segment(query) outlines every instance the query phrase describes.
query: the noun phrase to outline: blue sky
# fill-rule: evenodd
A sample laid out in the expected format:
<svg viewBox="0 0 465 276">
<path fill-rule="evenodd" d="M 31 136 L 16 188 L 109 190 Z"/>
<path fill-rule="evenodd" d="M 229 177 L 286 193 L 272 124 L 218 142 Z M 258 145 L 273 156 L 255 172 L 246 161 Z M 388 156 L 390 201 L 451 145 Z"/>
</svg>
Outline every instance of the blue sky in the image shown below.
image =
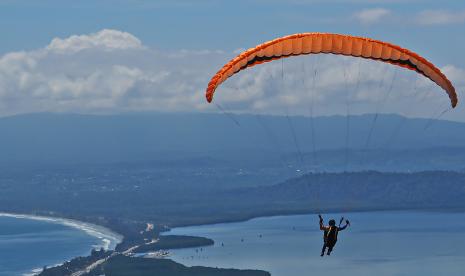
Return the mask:
<svg viewBox="0 0 465 276">
<path fill-rule="evenodd" d="M 47 44 L 52 38 L 96 32 L 102 29 L 115 29 L 128 32 L 138 37 L 147 45 L 158 48 L 171 49 L 218 49 L 231 50 L 251 46 L 278 36 L 300 32 L 310 32 L 314 31 L 344 33 L 372 37 L 401 44 L 427 54 L 436 55 L 438 59 L 447 62 L 454 61 L 454 53 L 458 53 L 465 41 L 465 1 L 436 1 L 408 0 L 404 1 L 350 0 L 346 1 L 330 0 L 294 0 L 288 1 L 266 0 L 246 0 L 228 1 L 214 0 L 142 1 L 134 0 L 90 1 L 45 1 L 2 0 L 0 6 L 0 30 L 4 37 L 0 46 L 0 53 L 24 49 L 34 49 Z M 450 23 L 423 25 L 415 23 L 415 18 L 423 11 L 440 11 L 456 15 L 462 18 Z M 392 13 L 373 24 L 364 24 L 354 19 L 354 15 L 364 10 L 381 8 L 388 10 Z M 465 62 L 465 58 L 461 57 L 461 62 Z"/>
<path fill-rule="evenodd" d="M 92 112 L 93 108 L 113 112 L 135 109 L 127 108 L 127 98 L 118 98 L 111 102 L 100 99 L 104 106 L 91 102 L 93 94 L 85 91 L 83 83 L 77 83 L 75 75 L 84 78 L 80 72 L 91 70 L 86 77 L 87 82 L 96 73 L 102 81 L 108 72 L 115 72 L 115 67 L 130 70 L 123 74 L 140 76 L 146 83 L 150 76 L 169 74 L 169 83 L 179 82 L 177 89 L 185 89 L 184 93 L 191 93 L 189 89 L 195 90 L 195 95 L 202 93 L 204 82 L 239 49 L 251 47 L 259 43 L 284 35 L 301 32 L 332 32 L 366 36 L 395 43 L 418 52 L 442 68 L 446 66 L 453 76 L 459 80 L 458 87 L 465 87 L 460 81 L 465 65 L 465 56 L 462 52 L 465 44 L 465 1 L 379 0 L 301 0 L 279 1 L 275 0 L 221 1 L 217 0 L 141 1 L 134 0 L 92 1 L 45 1 L 0 0 L 0 31 L 3 36 L 0 51 L 6 70 L 3 78 L 4 88 L 12 94 L 3 98 L 3 107 L 10 110 L 3 114 L 48 111 L 47 106 L 52 106 L 49 111 L 63 111 Z M 141 47 L 118 48 L 118 51 L 106 51 L 98 47 L 63 57 L 47 50 L 53 39 L 65 39 L 78 35 L 91 37 L 105 29 L 127 34 L 140 43 Z M 35 85 L 38 91 L 32 95 L 42 101 L 45 97 L 49 100 L 33 107 L 18 95 L 18 89 L 24 86 L 24 80 L 10 80 L 8 76 L 16 76 L 19 72 L 8 71 L 11 66 L 11 58 L 6 60 L 13 53 L 22 53 L 37 67 L 27 67 L 27 81 L 36 80 L 28 85 L 30 90 Z M 132 101 L 137 94 L 145 96 L 138 101 L 153 102 L 145 106 L 147 110 L 158 110 L 155 98 L 149 99 L 138 88 L 148 86 L 137 82 L 128 85 L 128 91 L 115 91 L 110 87 L 100 87 L 109 93 L 105 97 L 130 93 Z M 203 76 L 192 76 L 192 82 L 174 78 L 181 71 L 187 75 L 186 68 L 199 69 L 192 65 L 194 61 L 202 63 Z M 69 97 L 90 97 L 86 109 L 74 108 Z M 50 81 L 54 66 L 58 68 L 67 84 L 57 85 L 58 80 Z M 175 110 L 203 109 L 200 102 L 185 104 Z M 44 83 L 37 80 L 43 78 L 47 86 L 58 90 L 51 96 L 45 96 Z M 64 95 L 67 89 L 61 90 L 56 87 L 71 87 L 80 87 L 79 91 Z M 183 62 L 170 60 L 176 53 L 188 56 Z M 252 105 L 237 105 L 238 111 L 247 111 Z M 231 80 L 231 86 L 237 87 L 239 80 Z M 97 64 L 95 56 L 106 57 Z M 460 112 L 461 116 L 452 116 L 451 119 L 460 119 L 465 112 Z M 142 56 L 149 57 L 154 65 L 148 63 Z M 81 107 L 84 98 L 76 101 Z M 370 111 L 361 107 L 361 113 Z M 66 102 L 55 102 L 65 98 Z M 20 84 L 10 86 L 14 81 Z M 173 99 L 172 106 L 177 106 Z M 14 57 L 16 63 L 20 58 Z"/>
</svg>

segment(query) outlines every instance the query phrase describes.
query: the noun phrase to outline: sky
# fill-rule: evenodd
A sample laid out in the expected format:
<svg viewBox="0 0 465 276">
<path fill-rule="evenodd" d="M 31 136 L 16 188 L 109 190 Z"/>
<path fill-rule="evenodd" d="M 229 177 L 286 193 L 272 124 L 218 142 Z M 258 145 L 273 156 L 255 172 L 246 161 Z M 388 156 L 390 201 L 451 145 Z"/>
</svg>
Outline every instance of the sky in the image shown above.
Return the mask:
<svg viewBox="0 0 465 276">
<path fill-rule="evenodd" d="M 379 113 L 396 113 L 416 117 L 437 117 L 465 122 L 465 108 L 460 103 L 460 99 L 465 88 L 465 55 L 462 48 L 465 43 L 465 1 L 395 0 L 242 0 L 232 1 L 210 0 L 147 1 L 137 0 L 89 1 L 48 1 L 0 0 L 0 32 L 3 37 L 0 44 L 0 116 L 38 112 L 109 113 L 157 111 L 168 112 L 218 112 L 222 109 L 233 112 L 250 113 L 317 115 Z M 256 67 L 234 76 L 220 87 L 214 105 L 205 103 L 204 92 L 208 81 L 221 66 L 243 50 L 277 37 L 300 32 L 328 32 L 364 36 L 390 42 L 415 51 L 433 62 L 451 79 L 459 94 L 459 105 L 455 110 L 448 110 L 448 99 L 441 89 L 414 73 L 377 62 L 342 57 L 321 55 L 292 58 Z"/>
</svg>

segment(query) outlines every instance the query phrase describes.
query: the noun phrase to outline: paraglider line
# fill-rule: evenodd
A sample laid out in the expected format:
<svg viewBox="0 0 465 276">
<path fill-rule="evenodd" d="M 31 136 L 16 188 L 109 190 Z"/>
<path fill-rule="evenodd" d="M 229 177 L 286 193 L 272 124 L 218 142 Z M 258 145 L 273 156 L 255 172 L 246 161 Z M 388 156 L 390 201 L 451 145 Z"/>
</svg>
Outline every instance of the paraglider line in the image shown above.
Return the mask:
<svg viewBox="0 0 465 276">
<path fill-rule="evenodd" d="M 343 70 L 344 79 L 346 94 L 346 121 L 345 142 L 345 150 L 344 171 L 348 171 L 349 156 L 349 152 L 350 124 L 350 92 L 348 88 L 348 74 L 347 70 L 349 66 L 346 61 Z"/>
<path fill-rule="evenodd" d="M 299 157 L 300 161 L 303 165 L 303 159 L 302 154 L 298 141 L 295 130 L 293 126 L 290 118 L 288 114 L 286 114 L 286 116 L 291 132 Z"/>
<path fill-rule="evenodd" d="M 409 108 L 407 112 L 403 115 L 401 120 L 396 126 L 393 132 L 389 138 L 387 140 L 384 146 L 384 148 L 390 148 L 390 144 L 391 145 L 393 140 L 395 139 L 400 131 L 403 127 L 405 123 L 407 118 L 411 113 L 413 110 L 413 108 Z M 415 100 L 418 95 L 420 91 L 420 89 L 418 89 L 418 78 L 415 78 L 414 85 L 413 89 L 414 93 L 412 97 L 413 97 Z M 382 146 L 378 147 L 381 148 L 381 147 Z"/>
<path fill-rule="evenodd" d="M 282 156 L 282 151 L 283 153 L 282 147 L 279 142 L 279 141 L 271 129 L 267 126 L 265 122 L 262 118 L 260 114 L 255 114 L 257 121 L 265 131 L 266 135 L 271 142 L 274 147 L 279 150 L 279 158 L 281 162 L 281 165 L 286 169 L 288 169 L 288 166 L 286 166 L 286 163 Z"/>
<path fill-rule="evenodd" d="M 379 101 L 378 103 L 376 111 L 376 112 L 371 124 L 369 133 L 366 141 L 365 148 L 366 149 L 368 149 L 374 129 L 376 123 L 380 112 L 382 107 L 388 98 L 393 88 L 393 85 L 397 75 L 397 67 L 394 71 L 394 74 L 391 83 L 387 92 L 385 96 L 380 103 Z M 384 77 L 380 83 L 380 87 L 382 83 L 383 83 Z"/>
<path fill-rule="evenodd" d="M 442 116 L 454 108 L 450 107 L 440 112 L 437 116 L 430 118 L 424 128 L 424 130 L 426 130 L 431 127 L 434 123 L 435 122 L 439 120 Z"/>
<path fill-rule="evenodd" d="M 223 114 L 229 118 L 239 127 L 240 127 L 240 123 L 235 119 L 231 113 L 225 111 L 219 104 L 215 103 L 215 105 Z"/>
<path fill-rule="evenodd" d="M 310 117 L 311 134 L 312 148 L 312 153 L 314 165 L 316 168 L 318 165 L 318 163 L 316 149 L 316 138 L 314 122 L 314 93 L 316 86 L 316 81 L 320 56 L 317 56 L 316 62 L 314 63 L 313 67 L 313 71 L 312 86 L 310 90 L 310 111 L 309 109 Z"/>
</svg>

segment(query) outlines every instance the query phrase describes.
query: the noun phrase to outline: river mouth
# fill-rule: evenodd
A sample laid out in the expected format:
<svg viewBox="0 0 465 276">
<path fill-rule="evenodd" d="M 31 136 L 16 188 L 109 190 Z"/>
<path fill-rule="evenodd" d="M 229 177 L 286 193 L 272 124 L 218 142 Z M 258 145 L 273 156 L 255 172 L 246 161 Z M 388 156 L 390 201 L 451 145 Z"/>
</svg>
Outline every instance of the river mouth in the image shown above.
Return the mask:
<svg viewBox="0 0 465 276">
<path fill-rule="evenodd" d="M 168 234 L 179 235 L 201 236 L 214 239 L 215 245 L 209 247 L 171 250 L 171 259 L 189 266 L 205 266 L 226 268 L 257 269 L 269 271 L 273 276 L 317 274 L 322 273 L 329 275 L 375 275 L 380 276 L 399 275 L 465 275 L 465 253 L 462 249 L 465 244 L 465 213 L 443 213 L 437 212 L 397 211 L 395 212 L 370 212 L 345 214 L 351 221 L 352 226 L 340 233 L 339 239 L 332 256 L 319 257 L 322 244 L 322 234 L 318 227 L 318 219 L 316 215 L 302 215 L 259 218 L 244 222 L 175 228 Z M 340 215 L 336 214 L 323 215 L 326 223 L 330 217 L 339 220 Z"/>
<path fill-rule="evenodd" d="M 121 241 L 122 237 L 118 234 L 106 228 L 96 225 L 68 219 L 7 213 L 0 213 L 0 276 L 25 275 L 33 275 L 39 273 L 44 266 L 54 266 L 78 256 L 84 256 L 89 255 L 92 249 L 112 249 Z"/>
</svg>

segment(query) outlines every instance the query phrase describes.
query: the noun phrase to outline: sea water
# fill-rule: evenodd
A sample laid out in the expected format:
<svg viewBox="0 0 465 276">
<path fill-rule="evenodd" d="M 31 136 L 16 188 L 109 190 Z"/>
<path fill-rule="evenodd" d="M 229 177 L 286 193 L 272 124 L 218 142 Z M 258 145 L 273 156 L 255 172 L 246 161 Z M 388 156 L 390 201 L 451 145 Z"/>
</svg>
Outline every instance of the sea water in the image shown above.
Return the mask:
<svg viewBox="0 0 465 276">
<path fill-rule="evenodd" d="M 319 257 L 323 240 L 316 215 L 302 215 L 259 218 L 244 222 L 177 228 L 166 234 L 203 236 L 214 240 L 215 244 L 209 247 L 171 250 L 172 259 L 188 266 L 196 265 L 227 268 L 258 269 L 269 271 L 273 276 L 328 275 L 339 275 L 352 276 L 435 275 L 461 276 L 465 275 L 465 213 L 416 212 L 368 212 L 345 214 L 352 226 L 340 233 L 338 242 L 331 256 Z M 339 220 L 341 214 L 323 215 L 326 223 L 330 217 Z"/>
<path fill-rule="evenodd" d="M 0 219 L 0 276 L 30 275 L 41 270 L 45 266 L 51 266 L 62 263 L 75 257 L 89 255 L 93 248 L 99 249 L 100 247 L 113 248 L 120 238 L 104 230 L 85 224 L 73 221 L 47 218 L 31 218 L 1 214 Z"/>
</svg>

